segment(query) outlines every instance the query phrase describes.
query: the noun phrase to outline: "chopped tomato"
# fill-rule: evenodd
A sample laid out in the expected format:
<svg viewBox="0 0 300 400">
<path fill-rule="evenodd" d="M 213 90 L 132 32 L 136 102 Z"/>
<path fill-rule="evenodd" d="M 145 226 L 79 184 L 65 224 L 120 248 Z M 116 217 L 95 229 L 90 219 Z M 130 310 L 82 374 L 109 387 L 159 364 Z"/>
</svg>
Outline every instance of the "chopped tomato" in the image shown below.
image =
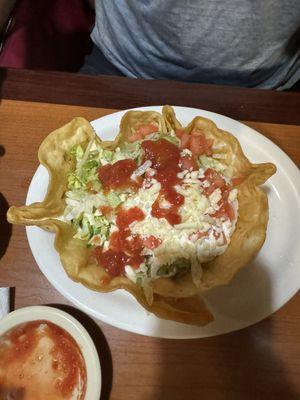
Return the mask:
<svg viewBox="0 0 300 400">
<path fill-rule="evenodd" d="M 215 188 L 223 188 L 227 187 L 226 184 L 225 180 L 222 177 L 218 172 L 210 168 L 208 168 L 204 173 L 205 179 L 209 182 L 215 186 Z"/>
<path fill-rule="evenodd" d="M 176 128 L 175 133 L 178 138 L 182 138 L 183 134 L 185 133 L 184 129 L 177 129 Z"/>
<path fill-rule="evenodd" d="M 142 136 L 143 137 L 144 137 L 152 133 L 154 133 L 158 132 L 158 126 L 154 124 L 142 124 L 137 128 L 136 132 Z"/>
<path fill-rule="evenodd" d="M 159 246 L 162 242 L 161 239 L 158 238 L 152 235 L 150 235 L 150 236 L 144 239 L 142 239 L 143 243 L 144 246 L 152 250 Z"/>
<path fill-rule="evenodd" d="M 203 180 L 207 180 L 210 184 L 210 186 L 206 188 L 203 189 L 203 194 L 207 196 L 208 196 L 214 192 L 214 190 L 215 190 L 219 188 L 222 192 L 226 198 L 227 200 L 229 192 L 228 191 L 228 187 L 225 181 L 218 172 L 210 168 L 208 168 L 204 173 L 204 178 L 200 179 L 203 181 Z"/>
<path fill-rule="evenodd" d="M 154 133 L 158 132 L 158 126 L 154 124 L 142 124 L 137 128 L 135 132 L 130 135 L 128 139 L 129 139 L 130 142 L 135 142 L 133 141 L 141 140 L 146 136 L 152 133 Z"/>
<path fill-rule="evenodd" d="M 200 133 L 201 134 L 193 133 L 192 133 L 190 141 L 189 148 L 192 152 L 194 155 L 198 156 L 204 154 L 208 155 L 206 156 L 211 156 L 212 152 L 211 148 L 213 143 L 213 139 L 207 139 L 204 134 Z"/>
<path fill-rule="evenodd" d="M 185 155 L 180 158 L 179 163 L 181 170 L 198 170 L 198 166 L 194 156 L 186 155 Z"/>
<path fill-rule="evenodd" d="M 157 218 L 166 218 L 171 225 L 181 223 L 181 218 L 178 212 L 179 207 L 184 203 L 184 197 L 175 190 L 174 186 L 181 181 L 177 176 L 177 174 L 180 170 L 179 166 L 180 152 L 179 148 L 175 145 L 163 139 L 156 140 L 158 141 L 146 140 L 141 145 L 144 151 L 143 161 L 150 160 L 152 163 L 152 168 L 156 169 L 155 179 L 161 184 L 161 188 L 159 197 L 152 205 L 151 215 Z M 161 208 L 159 202 L 161 196 L 172 205 L 168 208 Z"/>
<path fill-rule="evenodd" d="M 231 204 L 226 201 L 224 202 L 223 202 L 219 209 L 220 210 L 215 211 L 215 213 L 211 216 L 218 218 L 223 218 L 221 217 L 228 218 L 232 221 L 233 220 L 234 220 L 235 215 L 232 207 Z"/>
<path fill-rule="evenodd" d="M 231 187 L 230 189 L 227 185 L 222 192 L 222 198 L 221 202 L 227 202 L 228 200 L 231 189 Z"/>
<path fill-rule="evenodd" d="M 139 133 L 139 132 L 135 132 L 131 134 L 128 138 L 129 142 L 134 142 L 140 140 L 144 139 L 143 138 L 142 134 Z"/>
<path fill-rule="evenodd" d="M 188 133 L 183 133 L 181 137 L 181 148 L 189 148 L 190 136 Z"/>
<path fill-rule="evenodd" d="M 212 150 L 213 140 L 211 139 L 207 139 L 203 133 L 196 131 L 194 131 L 190 134 L 184 132 L 180 133 L 181 144 L 181 148 L 186 148 L 190 149 L 195 156 L 200 156 L 198 155 L 206 154 L 207 156 L 211 156 L 212 154 Z"/>
<path fill-rule="evenodd" d="M 211 185 L 205 188 L 203 188 L 203 194 L 207 197 L 209 196 L 215 191 L 216 187 L 212 184 Z"/>
</svg>

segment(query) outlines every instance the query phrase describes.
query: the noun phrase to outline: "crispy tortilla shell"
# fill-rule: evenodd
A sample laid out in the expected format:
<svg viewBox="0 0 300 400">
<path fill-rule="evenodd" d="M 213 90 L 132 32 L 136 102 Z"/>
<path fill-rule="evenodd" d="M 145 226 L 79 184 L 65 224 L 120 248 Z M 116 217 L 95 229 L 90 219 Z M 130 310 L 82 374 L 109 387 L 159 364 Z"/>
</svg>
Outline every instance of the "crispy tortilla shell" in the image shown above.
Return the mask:
<svg viewBox="0 0 300 400">
<path fill-rule="evenodd" d="M 39 203 L 34 203 L 28 206 L 14 207 L 9 208 L 7 216 L 8 221 L 14 224 L 35 225 L 40 221 L 52 217 L 57 217 L 63 214 L 65 207 L 64 193 L 67 189 L 67 174 L 74 169 L 74 163 L 70 156 L 70 150 L 72 146 L 76 144 L 89 142 L 95 135 L 94 131 L 88 121 L 80 117 L 74 119 L 66 125 L 54 131 L 46 137 L 40 146 L 38 153 L 38 157 L 41 164 L 47 168 L 49 175 L 49 183 L 46 196 L 43 202 Z"/>
<path fill-rule="evenodd" d="M 177 120 L 174 109 L 170 106 L 166 105 L 167 106 L 163 106 L 162 110 L 162 114 L 165 121 L 167 127 L 167 131 L 173 130 L 176 131 L 176 129 L 181 129 L 182 127 L 181 123 Z"/>
<path fill-rule="evenodd" d="M 213 122 L 205 118 L 197 117 L 184 129 L 187 133 L 196 132 L 214 140 L 214 144 L 223 146 L 218 151 L 223 154 L 226 167 L 225 174 L 229 177 L 244 177 L 244 181 L 238 186 L 239 214 L 236 230 L 227 251 L 204 266 L 201 287 L 194 286 L 190 272 L 180 278 L 161 278 L 153 282 L 153 301 L 149 305 L 141 288 L 124 276 L 116 277 L 108 281 L 108 276 L 103 267 L 97 265 L 84 241 L 73 238 L 75 232 L 71 226 L 56 218 L 62 215 L 65 207 L 64 194 L 67 188 L 67 176 L 75 167 L 69 155 L 70 149 L 77 144 L 86 144 L 93 139 L 99 141 L 103 147 L 113 149 L 118 145 L 127 142 L 141 124 L 156 124 L 159 130 L 166 133 L 171 129 L 182 129 L 171 107 L 165 106 L 162 114 L 150 111 L 129 111 L 122 118 L 119 134 L 114 142 L 102 142 L 96 137 L 90 124 L 82 118 L 76 118 L 68 124 L 50 134 L 42 143 L 38 153 L 40 162 L 47 168 L 50 178 L 47 194 L 43 202 L 21 207 L 10 207 L 7 216 L 10 223 L 35 225 L 56 233 L 55 247 L 60 256 L 63 267 L 70 278 L 94 290 L 107 292 L 119 289 L 124 289 L 133 295 L 145 309 L 162 318 L 201 326 L 210 322 L 213 318 L 198 294 L 212 287 L 228 283 L 236 273 L 256 255 L 264 242 L 268 217 L 268 206 L 266 193 L 257 186 L 266 181 L 276 170 L 272 163 L 252 165 L 244 155 L 237 140 L 229 133 L 219 130 Z"/>
<path fill-rule="evenodd" d="M 153 111 L 137 111 L 133 110 L 125 113 L 121 120 L 120 127 L 120 131 L 114 142 L 117 144 L 120 144 L 126 142 L 131 142 L 130 138 L 134 135 L 137 129 L 142 125 L 153 125 L 157 126 L 159 132 L 166 133 L 168 132 L 167 124 L 164 118 L 160 113 Z"/>
</svg>

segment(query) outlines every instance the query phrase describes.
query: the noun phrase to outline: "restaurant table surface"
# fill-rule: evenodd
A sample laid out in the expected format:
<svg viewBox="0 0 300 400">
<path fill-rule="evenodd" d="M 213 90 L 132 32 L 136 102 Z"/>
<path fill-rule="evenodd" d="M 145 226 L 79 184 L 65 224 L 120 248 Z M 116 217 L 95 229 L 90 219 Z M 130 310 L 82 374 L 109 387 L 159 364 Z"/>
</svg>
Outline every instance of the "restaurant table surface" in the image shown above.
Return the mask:
<svg viewBox="0 0 300 400">
<path fill-rule="evenodd" d="M 60 294 L 54 289 L 40 271 L 29 249 L 24 227 L 8 225 L 5 218 L 7 206 L 24 204 L 29 183 L 38 165 L 37 150 L 42 140 L 48 133 L 77 116 L 92 120 L 120 109 L 130 108 L 135 106 L 167 104 L 190 106 L 215 111 L 242 121 L 266 136 L 283 149 L 298 166 L 300 165 L 300 93 L 282 93 L 258 90 L 162 81 L 148 81 L 109 77 L 91 77 L 65 73 L 12 70 L 0 70 L 0 175 L 1 207 L 0 286 L 14 287 L 14 308 L 33 305 L 50 304 L 66 309 L 84 323 L 96 343 L 101 362 L 103 383 L 101 399 L 159 400 L 200 399 L 300 399 L 300 299 L 298 293 L 281 309 L 263 321 L 243 330 L 220 336 L 201 339 L 179 340 L 152 338 L 120 330 L 89 317 L 75 308 Z"/>
</svg>

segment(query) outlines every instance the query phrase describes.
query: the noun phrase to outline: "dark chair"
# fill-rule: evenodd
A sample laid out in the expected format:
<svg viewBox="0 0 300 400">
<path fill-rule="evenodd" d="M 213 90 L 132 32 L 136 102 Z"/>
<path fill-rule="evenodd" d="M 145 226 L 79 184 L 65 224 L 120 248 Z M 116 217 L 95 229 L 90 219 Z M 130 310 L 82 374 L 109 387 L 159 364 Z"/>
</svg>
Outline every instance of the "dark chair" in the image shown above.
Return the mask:
<svg viewBox="0 0 300 400">
<path fill-rule="evenodd" d="M 13 10 L 7 26 L 2 37 L 2 48 L 0 51 L 0 66 L 7 67 L 50 70 L 73 71 L 77 71 L 83 63 L 85 55 L 91 51 L 92 45 L 90 37 L 90 33 L 94 20 L 94 12 L 87 1 L 79 0 L 45 0 L 41 1 L 31 0 L 17 0 L 16 5 Z"/>
</svg>

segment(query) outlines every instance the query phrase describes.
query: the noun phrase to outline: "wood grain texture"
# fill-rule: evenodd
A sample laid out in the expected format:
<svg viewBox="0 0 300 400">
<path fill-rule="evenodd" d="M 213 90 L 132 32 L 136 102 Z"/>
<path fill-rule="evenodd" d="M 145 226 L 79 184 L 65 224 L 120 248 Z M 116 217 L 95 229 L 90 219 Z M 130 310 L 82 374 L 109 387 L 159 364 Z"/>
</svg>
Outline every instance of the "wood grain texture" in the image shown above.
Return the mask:
<svg viewBox="0 0 300 400">
<path fill-rule="evenodd" d="M 249 89 L 233 87 L 161 80 L 147 80 L 108 76 L 91 76 L 59 72 L 39 71 L 31 71 L 12 69 L 0 69 L 0 97 L 7 99 L 23 100 L 74 105 L 123 109 L 142 106 L 163 104 L 178 105 L 201 108 L 223 114 L 236 119 L 291 124 L 300 124 L 300 92 L 279 92 L 267 90 Z"/>
<path fill-rule="evenodd" d="M 79 115 L 90 120 L 109 113 L 113 110 L 104 109 L 20 101 L 3 100 L 0 105 L 0 143 L 2 147 L 0 161 L 1 215 L 1 225 L 0 240 L 3 257 L 0 261 L 0 286 L 7 285 L 16 287 L 15 308 L 36 304 L 55 304 L 62 308 L 66 309 L 82 321 L 92 335 L 97 345 L 101 360 L 103 376 L 103 391 L 101 399 L 122 400 L 196 400 L 200 399 L 217 400 L 263 400 L 300 399 L 300 299 L 298 294 L 276 313 L 262 322 L 241 331 L 217 337 L 195 340 L 167 340 L 145 337 L 119 330 L 98 321 L 94 321 L 70 305 L 48 282 L 40 272 L 31 254 L 23 227 L 14 226 L 10 237 L 10 226 L 3 221 L 8 205 L 20 205 L 24 203 L 30 179 L 38 165 L 37 150 L 43 138 L 51 131 Z M 251 126 L 267 136 L 285 150 L 299 167 L 300 164 L 300 126 L 294 126 L 247 122 Z M 11 238 L 7 248 L 7 238 Z"/>
</svg>

